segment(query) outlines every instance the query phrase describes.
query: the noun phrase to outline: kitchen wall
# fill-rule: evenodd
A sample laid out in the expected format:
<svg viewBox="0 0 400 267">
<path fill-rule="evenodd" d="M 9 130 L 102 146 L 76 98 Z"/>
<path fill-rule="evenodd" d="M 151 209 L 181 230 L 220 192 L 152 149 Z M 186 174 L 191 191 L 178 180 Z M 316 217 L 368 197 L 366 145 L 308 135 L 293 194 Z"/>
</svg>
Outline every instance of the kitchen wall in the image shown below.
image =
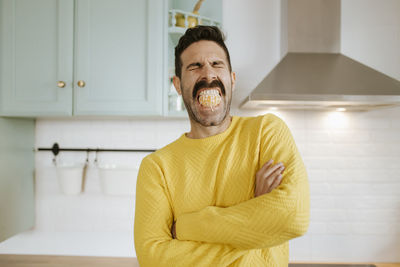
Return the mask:
<svg viewBox="0 0 400 267">
<path fill-rule="evenodd" d="M 267 1 L 257 0 L 250 1 L 230 0 L 223 1 L 223 19 L 224 31 L 227 37 L 226 44 L 230 51 L 230 55 L 233 69 L 236 73 L 237 82 L 232 101 L 232 109 L 236 110 L 242 101 L 262 80 L 265 76 L 279 61 L 285 54 L 287 50 L 287 32 L 285 32 L 285 27 L 281 27 L 281 24 L 285 25 L 285 19 L 281 19 L 281 12 L 284 17 L 285 12 L 283 12 L 287 0 L 271 0 Z"/>
<path fill-rule="evenodd" d="M 311 191 L 311 224 L 307 234 L 290 242 L 290 259 L 301 261 L 400 261 L 400 115 L 400 107 L 366 112 L 346 112 L 276 111 L 272 112 L 285 120 L 292 132 L 305 163 L 309 176 Z M 88 171 L 86 192 L 78 196 L 66 196 L 60 193 L 51 153 L 39 151 L 36 156 L 36 227 L 34 231 L 17 236 L 2 251 L 20 253 L 119 256 L 135 256 L 133 240 L 134 196 L 107 196 L 102 193 L 97 170 L 93 163 L 95 154 L 90 154 L 90 165 Z M 233 65 L 238 81 L 232 110 L 235 115 L 257 115 L 271 111 L 249 112 L 238 110 L 238 104 L 278 62 L 287 48 L 281 41 L 286 38 L 280 27 L 284 21 L 281 16 L 285 1 L 273 0 L 269 1 L 257 0 L 252 1 L 228 0 L 224 2 L 224 23 Z M 49 119 L 43 118 L 36 121 L 36 147 L 49 147 L 56 141 L 63 147 L 146 148 L 160 148 L 190 129 L 188 120 L 100 119 Z M 393 34 L 400 24 L 396 16 L 400 10 L 397 0 L 385 0 L 385 6 L 378 4 L 379 0 L 358 1 L 342 0 L 342 49 L 345 54 L 400 80 L 400 51 L 399 34 Z M 138 167 L 146 153 L 102 153 L 97 156 L 101 164 L 113 163 Z M 86 153 L 64 152 L 57 158 L 61 162 L 84 162 Z M 364 30 L 365 25 L 371 25 L 370 30 Z M 359 33 L 357 39 L 353 36 L 355 32 Z"/>
<path fill-rule="evenodd" d="M 400 136 L 400 108 L 366 112 L 351 112 L 339 113 L 317 112 L 282 112 L 278 114 L 286 121 L 292 130 L 305 162 L 309 175 L 311 190 L 311 222 L 308 234 L 290 242 L 290 256 L 291 260 L 336 261 L 400 261 Z M 233 66 L 238 78 L 233 110 L 238 114 L 253 115 L 258 113 L 239 111 L 237 106 L 278 62 L 287 50 L 286 15 L 284 11 L 287 6 L 287 0 L 245 2 L 237 0 L 224 1 L 224 23 L 228 37 L 227 43 L 232 55 Z M 341 0 L 341 47 L 342 53 L 400 81 L 400 16 L 400 2 L 395 0 L 384 1 L 372 0 Z"/>
<path fill-rule="evenodd" d="M 307 234 L 290 242 L 290 256 L 292 260 L 337 261 L 399 261 L 400 239 L 400 158 L 400 107 L 386 110 L 363 112 L 273 112 L 285 120 L 291 129 L 308 171 L 311 189 L 311 224 Z M 60 194 L 51 153 L 38 151 L 36 165 L 37 171 L 36 230 L 41 232 L 42 238 L 36 246 L 36 253 L 46 250 L 54 253 L 79 254 L 119 256 L 134 256 L 133 243 L 133 235 L 134 197 L 114 196 L 105 196 L 101 191 L 97 170 L 93 164 L 94 154 L 89 156 L 91 164 L 88 175 L 86 192 L 79 196 L 67 196 Z M 42 119 L 37 121 L 37 130 L 36 146 L 47 147 L 56 142 L 65 147 L 154 148 L 160 147 L 179 137 L 182 133 L 189 130 L 188 120 L 151 121 L 141 120 L 66 120 Z M 102 153 L 97 156 L 101 164 L 110 163 L 138 166 L 145 153 Z M 85 162 L 85 153 L 62 152 L 58 160 L 65 162 Z M 70 244 L 64 244 L 65 236 L 77 242 Z"/>
<path fill-rule="evenodd" d="M 36 156 L 36 223 L 35 232 L 30 234 L 23 246 L 27 250 L 35 253 L 80 255 L 115 256 L 135 256 L 133 240 L 133 229 L 135 200 L 134 196 L 119 195 L 113 196 L 103 194 L 97 166 L 94 162 L 96 154 L 90 153 L 85 192 L 77 196 L 69 196 L 61 194 L 57 178 L 56 168 L 52 162 L 53 156 L 51 152 L 38 152 Z M 150 149 L 159 148 L 171 142 L 180 136 L 183 132 L 188 131 L 188 122 L 184 120 L 170 120 L 94 119 L 39 119 L 36 124 L 36 147 L 50 147 L 56 142 L 62 147 L 85 147 L 118 148 L 122 149 L 133 148 L 141 148 Z M 138 168 L 143 157 L 149 153 L 125 152 L 103 152 L 97 154 L 98 166 L 102 166 L 115 164 L 122 167 Z M 61 152 L 57 157 L 58 164 L 84 163 L 86 159 L 86 152 Z M 132 179 L 136 179 L 136 173 L 132 172 Z M 33 246 L 29 243 L 40 243 Z"/>
<path fill-rule="evenodd" d="M 342 53 L 348 56 L 382 72 L 400 81 L 400 16 L 398 15 L 400 11 L 400 1 L 396 0 L 385 0 L 384 2 L 377 0 L 342 0 L 341 37 L 341 43 Z"/>
</svg>

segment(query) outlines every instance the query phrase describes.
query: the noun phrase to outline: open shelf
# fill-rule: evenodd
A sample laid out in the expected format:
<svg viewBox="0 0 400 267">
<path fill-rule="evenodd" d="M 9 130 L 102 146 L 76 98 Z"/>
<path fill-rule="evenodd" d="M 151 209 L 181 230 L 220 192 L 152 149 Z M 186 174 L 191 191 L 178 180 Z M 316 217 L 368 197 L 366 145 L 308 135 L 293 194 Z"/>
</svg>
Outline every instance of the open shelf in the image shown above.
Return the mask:
<svg viewBox="0 0 400 267">
<path fill-rule="evenodd" d="M 176 45 L 179 39 L 185 32 L 189 27 L 189 23 L 190 25 L 189 19 L 196 19 L 196 25 L 208 25 L 221 27 L 221 23 L 219 21 L 203 16 L 189 12 L 177 9 L 170 9 L 169 12 L 169 23 L 168 32 L 171 38 Z M 176 19 L 177 14 L 179 16 L 183 16 L 184 20 L 183 22 Z"/>
<path fill-rule="evenodd" d="M 177 44 L 188 28 L 197 25 L 207 25 L 221 27 L 222 13 L 222 1 L 220 0 L 206 1 L 202 4 L 198 15 L 191 12 L 194 8 L 198 0 L 169 0 L 165 10 L 167 14 L 165 28 L 167 37 L 166 48 L 168 52 L 166 57 L 165 74 L 165 88 L 163 93 L 164 97 L 164 115 L 170 118 L 189 118 L 186 109 L 181 107 L 174 109 L 174 97 L 178 97 L 172 87 L 171 80 L 175 72 L 174 67 L 174 49 Z"/>
</svg>

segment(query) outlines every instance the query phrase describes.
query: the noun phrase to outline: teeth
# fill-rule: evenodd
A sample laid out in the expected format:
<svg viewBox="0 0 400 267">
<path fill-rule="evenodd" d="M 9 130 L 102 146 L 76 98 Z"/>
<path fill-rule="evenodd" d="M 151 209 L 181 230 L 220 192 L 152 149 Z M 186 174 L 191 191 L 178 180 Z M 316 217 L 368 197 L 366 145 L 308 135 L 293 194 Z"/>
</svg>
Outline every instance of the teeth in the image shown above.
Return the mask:
<svg viewBox="0 0 400 267">
<path fill-rule="evenodd" d="M 204 95 L 219 95 L 219 91 L 216 89 L 209 89 L 201 91 L 199 95 L 201 96 Z"/>
<path fill-rule="evenodd" d="M 211 110 L 221 102 L 221 97 L 219 94 L 218 90 L 210 89 L 212 90 L 205 90 L 201 92 L 199 98 L 199 103 L 203 106 L 212 108 L 211 109 Z"/>
</svg>

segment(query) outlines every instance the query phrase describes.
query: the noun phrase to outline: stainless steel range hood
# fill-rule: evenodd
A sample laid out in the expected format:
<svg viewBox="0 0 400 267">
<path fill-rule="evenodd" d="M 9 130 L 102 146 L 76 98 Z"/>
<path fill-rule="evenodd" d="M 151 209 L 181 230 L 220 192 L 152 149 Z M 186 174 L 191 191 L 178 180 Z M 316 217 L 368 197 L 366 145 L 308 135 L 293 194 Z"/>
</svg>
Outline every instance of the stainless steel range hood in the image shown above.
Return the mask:
<svg viewBox="0 0 400 267">
<path fill-rule="evenodd" d="M 266 109 L 272 107 L 277 107 L 285 109 L 329 109 L 354 110 L 367 110 L 400 105 L 400 81 L 390 77 L 339 53 L 340 49 L 340 0 L 288 0 L 288 47 L 289 52 L 250 94 L 242 103 L 241 108 L 248 109 Z M 320 27 L 323 19 L 325 23 L 326 28 Z M 326 18 L 330 19 L 330 23 L 326 23 Z M 310 54 L 307 50 L 312 50 Z"/>
<path fill-rule="evenodd" d="M 288 109 L 323 109 L 344 108 L 348 110 L 366 110 L 400 105 L 400 82 L 341 54 L 335 53 L 288 53 L 282 60 L 251 93 L 244 102 L 241 108 L 264 109 L 271 107 L 278 107 Z"/>
</svg>

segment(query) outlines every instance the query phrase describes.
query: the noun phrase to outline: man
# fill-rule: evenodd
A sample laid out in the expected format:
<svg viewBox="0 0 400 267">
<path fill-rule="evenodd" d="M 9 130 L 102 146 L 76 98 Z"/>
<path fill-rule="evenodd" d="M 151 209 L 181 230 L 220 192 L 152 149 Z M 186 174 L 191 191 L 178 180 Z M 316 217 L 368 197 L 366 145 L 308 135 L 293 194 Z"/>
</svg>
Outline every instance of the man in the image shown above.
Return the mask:
<svg viewBox="0 0 400 267">
<path fill-rule="evenodd" d="M 291 134 L 284 122 L 272 114 L 256 117 L 243 118 L 230 115 L 230 105 L 235 82 L 235 74 L 231 69 L 230 56 L 218 27 L 198 26 L 187 30 L 175 49 L 175 75 L 173 82 L 178 93 L 182 95 L 190 120 L 191 130 L 172 143 L 145 157 L 141 164 L 137 182 L 135 225 L 134 229 L 135 247 L 140 267 L 153 266 L 288 266 L 288 240 L 302 235 L 307 231 L 309 220 L 309 191 L 306 171 Z"/>
</svg>

